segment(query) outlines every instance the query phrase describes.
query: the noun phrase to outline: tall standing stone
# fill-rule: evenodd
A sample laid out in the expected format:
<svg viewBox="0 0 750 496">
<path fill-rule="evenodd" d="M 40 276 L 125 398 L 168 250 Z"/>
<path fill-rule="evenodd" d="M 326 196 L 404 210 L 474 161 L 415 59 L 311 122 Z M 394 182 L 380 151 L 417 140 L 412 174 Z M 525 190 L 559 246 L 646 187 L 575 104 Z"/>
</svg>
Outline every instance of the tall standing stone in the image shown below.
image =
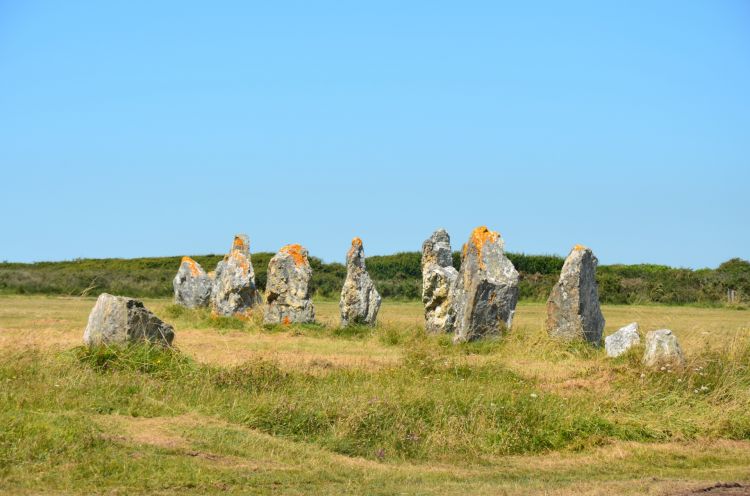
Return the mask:
<svg viewBox="0 0 750 496">
<path fill-rule="evenodd" d="M 565 260 L 559 280 L 554 287 L 547 301 L 547 315 L 546 326 L 548 334 L 552 337 L 566 341 L 582 339 L 599 346 L 601 341 L 605 320 L 600 309 L 596 276 L 596 268 L 599 262 L 591 250 L 581 245 L 576 245 Z"/>
<path fill-rule="evenodd" d="M 135 299 L 102 293 L 98 298 L 89 316 L 83 339 L 86 346 L 111 345 L 124 345 L 130 343 L 147 342 L 159 345 L 170 346 L 174 338 L 174 331 L 172 326 L 165 323 L 144 307 L 143 303 Z"/>
<path fill-rule="evenodd" d="M 283 247 L 269 262 L 266 287 L 266 304 L 264 316 L 264 323 L 271 324 L 312 323 L 315 319 L 313 303 L 311 297 L 309 284 L 312 274 L 312 270 L 308 258 L 308 251 L 297 243 Z"/>
<path fill-rule="evenodd" d="M 475 340 L 486 336 L 499 335 L 511 327 L 519 292 L 519 275 L 512 263 L 504 254 L 504 243 L 499 233 L 490 230 L 484 225 L 473 230 L 468 242 L 463 247 L 461 267 L 450 300 L 450 310 L 453 314 L 455 331 L 454 342 L 461 342 Z"/>
<path fill-rule="evenodd" d="M 177 273 L 173 281 L 174 295 L 174 302 L 179 305 L 189 308 L 196 308 L 209 306 L 213 281 L 198 263 L 190 257 L 183 257 Z"/>
<path fill-rule="evenodd" d="M 217 266 L 213 283 L 211 303 L 213 313 L 222 316 L 248 316 L 252 308 L 260 303 L 261 299 L 255 283 L 254 272 L 251 261 L 249 249 L 249 238 L 242 233 L 235 236 L 231 250 Z"/>
<path fill-rule="evenodd" d="M 443 333 L 450 332 L 453 327 L 453 323 L 449 300 L 451 290 L 458 276 L 458 272 L 452 265 L 452 254 L 449 235 L 445 229 L 438 229 L 423 243 L 421 264 L 422 272 L 422 299 L 424 306 L 426 331 L 430 333 Z"/>
<path fill-rule="evenodd" d="M 363 246 L 360 238 L 355 237 L 347 254 L 347 275 L 343 286 L 339 305 L 341 318 L 341 326 L 347 326 L 353 324 L 359 324 L 374 325 L 381 302 L 381 298 L 366 270 Z"/>
</svg>

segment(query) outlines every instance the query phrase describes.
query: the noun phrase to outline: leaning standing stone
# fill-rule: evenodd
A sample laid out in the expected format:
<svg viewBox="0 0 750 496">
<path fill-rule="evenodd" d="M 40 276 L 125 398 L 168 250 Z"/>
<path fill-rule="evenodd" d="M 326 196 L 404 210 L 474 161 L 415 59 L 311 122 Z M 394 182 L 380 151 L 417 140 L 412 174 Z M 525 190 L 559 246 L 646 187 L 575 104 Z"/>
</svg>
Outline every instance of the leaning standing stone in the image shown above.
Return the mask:
<svg viewBox="0 0 750 496">
<path fill-rule="evenodd" d="M 257 290 L 249 250 L 249 240 L 247 236 L 241 234 L 235 236 L 231 251 L 217 266 L 212 291 L 212 310 L 216 315 L 227 316 L 248 316 L 252 308 L 260 302 L 260 296 Z"/>
<path fill-rule="evenodd" d="M 268 268 L 266 290 L 266 304 L 264 316 L 264 323 L 269 324 L 310 323 L 315 319 L 309 284 L 312 274 L 312 270 L 309 263 L 307 250 L 298 244 L 286 245 L 270 260 Z"/>
<path fill-rule="evenodd" d="M 548 333 L 552 337 L 568 341 L 583 339 L 597 346 L 601 344 L 602 333 L 605 325 L 605 320 L 600 309 L 596 276 L 596 269 L 598 261 L 591 250 L 580 245 L 576 245 L 565 260 L 559 280 L 554 287 L 547 301 L 547 318 L 546 325 Z"/>
<path fill-rule="evenodd" d="M 631 348 L 640 344 L 640 337 L 638 324 L 633 322 L 615 332 L 605 338 L 605 350 L 608 357 L 616 357 L 621 355 L 628 351 Z"/>
<path fill-rule="evenodd" d="M 341 318 L 341 326 L 356 324 L 374 325 L 382 301 L 365 267 L 365 258 L 361 238 L 355 237 L 352 241 L 351 247 L 347 254 L 347 275 L 343 286 L 339 305 Z"/>
<path fill-rule="evenodd" d="M 668 367 L 681 368 L 685 363 L 685 359 L 676 337 L 670 329 L 662 329 L 649 332 L 646 336 L 645 352 L 642 361 L 645 366 L 652 368 Z"/>
<path fill-rule="evenodd" d="M 196 308 L 208 306 L 210 302 L 212 282 L 211 278 L 206 273 L 198 263 L 188 256 L 183 257 L 178 271 L 173 281 L 174 295 L 174 302 L 179 305 L 189 308 Z"/>
<path fill-rule="evenodd" d="M 170 346 L 174 338 L 173 326 L 165 323 L 144 307 L 143 303 L 135 299 L 102 293 L 98 298 L 89 316 L 83 339 L 86 346 L 109 345 L 123 345 L 128 343 L 145 342 L 166 346 Z"/>
<path fill-rule="evenodd" d="M 486 227 L 482 226 L 473 230 L 468 242 L 464 245 L 461 266 L 450 300 L 450 310 L 455 320 L 455 330 L 454 343 L 469 341 L 492 335 L 499 335 L 511 327 L 519 292 L 519 275 L 512 263 L 504 254 L 504 243 L 499 233 L 490 230 Z"/>
<path fill-rule="evenodd" d="M 438 229 L 423 243 L 421 260 L 423 284 L 422 291 L 422 299 L 424 306 L 426 331 L 430 333 L 440 333 L 451 332 L 453 325 L 449 303 L 450 293 L 459 273 L 452 265 L 452 253 L 450 243 L 450 238 L 446 230 Z"/>
</svg>

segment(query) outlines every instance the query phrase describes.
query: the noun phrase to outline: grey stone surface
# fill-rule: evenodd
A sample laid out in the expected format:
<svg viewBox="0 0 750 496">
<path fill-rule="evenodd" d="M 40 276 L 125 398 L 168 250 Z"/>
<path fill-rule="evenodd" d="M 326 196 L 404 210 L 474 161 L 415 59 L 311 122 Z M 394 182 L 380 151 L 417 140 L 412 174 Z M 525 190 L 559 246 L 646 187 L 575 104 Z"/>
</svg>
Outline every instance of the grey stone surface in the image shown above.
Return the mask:
<svg viewBox="0 0 750 496">
<path fill-rule="evenodd" d="M 347 275 L 341 293 L 339 305 L 341 320 L 341 326 L 356 324 L 374 325 L 377 317 L 381 302 L 381 298 L 366 270 L 364 252 L 361 239 L 357 237 L 352 240 L 352 244 L 347 254 Z"/>
<path fill-rule="evenodd" d="M 423 269 L 426 265 L 435 264 L 442 267 L 452 267 L 452 253 L 449 233 L 443 228 L 437 230 L 427 239 L 423 242 L 422 249 L 422 254 L 421 265 Z"/>
<path fill-rule="evenodd" d="M 253 308 L 261 302 L 261 298 L 255 283 L 254 272 L 250 257 L 248 236 L 240 234 L 235 236 L 231 250 L 217 266 L 212 286 L 211 307 L 214 314 L 222 316 L 235 316 L 244 317 L 249 316 Z"/>
<path fill-rule="evenodd" d="M 549 335 L 555 338 L 567 341 L 582 339 L 599 346 L 601 341 L 605 320 L 600 309 L 596 276 L 596 269 L 598 261 L 591 250 L 580 245 L 576 245 L 571 251 L 564 263 L 559 280 L 554 287 L 547 302 L 547 316 L 546 325 Z"/>
<path fill-rule="evenodd" d="M 143 303 L 135 299 L 102 293 L 98 298 L 94 307 L 90 313 L 87 326 L 84 332 L 84 342 L 87 346 L 108 345 L 118 345 L 146 341 L 156 344 L 166 346 L 170 346 L 174 338 L 174 331 L 172 326 L 165 323 L 144 307 Z"/>
<path fill-rule="evenodd" d="M 662 367 L 669 368 L 680 368 L 684 366 L 685 362 L 683 353 L 675 335 L 668 329 L 661 329 L 647 333 L 645 340 L 645 351 L 642 361 L 645 366 L 652 368 L 658 368 Z"/>
<path fill-rule="evenodd" d="M 519 275 L 512 263 L 504 254 L 504 243 L 499 234 L 482 226 L 473 230 L 469 239 L 463 248 L 461 268 L 449 299 L 451 316 L 454 320 L 454 343 L 469 341 L 492 335 L 500 335 L 511 327 L 519 292 Z"/>
<path fill-rule="evenodd" d="M 310 323 L 315 321 L 314 307 L 311 297 L 309 283 L 312 276 L 312 270 L 309 263 L 307 249 L 297 244 L 291 244 L 283 247 L 269 262 L 266 287 L 266 303 L 264 315 L 264 323 L 270 324 Z"/>
<path fill-rule="evenodd" d="M 174 295 L 174 303 L 190 308 L 209 307 L 213 281 L 198 263 L 188 256 L 183 257 L 178 271 L 173 281 Z"/>
<path fill-rule="evenodd" d="M 607 356 L 612 357 L 620 356 L 631 348 L 640 344 L 640 338 L 639 327 L 637 323 L 633 322 L 619 329 L 619 330 L 605 338 L 605 349 Z"/>
<path fill-rule="evenodd" d="M 458 272 L 452 265 L 452 254 L 449 234 L 443 229 L 438 229 L 423 243 L 421 264 L 422 272 L 422 299 L 424 306 L 425 328 L 428 333 L 444 333 L 453 331 L 453 321 L 449 303 L 451 291 L 458 276 Z"/>
</svg>

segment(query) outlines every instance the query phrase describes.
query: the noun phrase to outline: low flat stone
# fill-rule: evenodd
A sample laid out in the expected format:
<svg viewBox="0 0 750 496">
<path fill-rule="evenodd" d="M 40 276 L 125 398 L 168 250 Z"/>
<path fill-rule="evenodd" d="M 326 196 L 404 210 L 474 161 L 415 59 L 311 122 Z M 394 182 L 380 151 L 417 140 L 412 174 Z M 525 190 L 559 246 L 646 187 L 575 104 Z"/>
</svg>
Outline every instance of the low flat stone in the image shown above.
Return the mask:
<svg viewBox="0 0 750 496">
<path fill-rule="evenodd" d="M 211 278 L 196 261 L 189 257 L 183 257 L 177 273 L 173 281 L 174 297 L 174 303 L 189 308 L 207 307 L 210 303 L 211 294 L 213 282 Z"/>
<path fill-rule="evenodd" d="M 685 359 L 677 338 L 670 329 L 661 329 L 647 333 L 645 340 L 645 351 L 642 362 L 645 366 L 652 368 L 682 368 L 685 364 Z"/>
<path fill-rule="evenodd" d="M 619 329 L 619 330 L 605 338 L 605 350 L 608 357 L 616 357 L 622 355 L 631 348 L 640 344 L 640 340 L 639 327 L 637 323 L 633 322 Z"/>
<path fill-rule="evenodd" d="M 269 262 L 266 287 L 266 303 L 264 315 L 264 324 L 312 323 L 315 319 L 314 307 L 311 296 L 309 283 L 312 276 L 312 270 L 308 258 L 308 251 L 298 244 L 285 245 Z"/>
<path fill-rule="evenodd" d="M 131 298 L 111 295 L 103 292 L 98 298 L 94 307 L 90 313 L 87 326 L 84 332 L 84 342 L 87 346 L 110 345 L 123 345 L 128 343 L 147 342 L 159 345 L 170 346 L 174 338 L 174 331 L 172 326 L 163 322 L 151 312 L 145 308 L 141 301 Z"/>
<path fill-rule="evenodd" d="M 363 246 L 361 238 L 355 237 L 347 254 L 347 275 L 341 293 L 339 307 L 342 327 L 354 324 L 375 325 L 381 302 L 381 298 L 366 270 Z"/>
</svg>

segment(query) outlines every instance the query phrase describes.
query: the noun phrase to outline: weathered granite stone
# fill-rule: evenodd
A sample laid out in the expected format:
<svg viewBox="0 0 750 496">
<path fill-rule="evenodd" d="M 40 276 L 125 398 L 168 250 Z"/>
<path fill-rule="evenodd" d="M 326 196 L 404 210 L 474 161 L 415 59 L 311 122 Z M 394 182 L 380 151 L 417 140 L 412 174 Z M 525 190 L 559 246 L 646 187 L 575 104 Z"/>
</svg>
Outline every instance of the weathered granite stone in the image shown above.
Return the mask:
<svg viewBox="0 0 750 496">
<path fill-rule="evenodd" d="M 645 339 L 645 352 L 642 361 L 645 366 L 652 368 L 668 367 L 675 368 L 684 367 L 685 361 L 683 353 L 675 335 L 668 329 L 662 329 L 648 332 Z"/>
<path fill-rule="evenodd" d="M 248 316 L 254 306 L 260 303 L 261 299 L 256 287 L 253 267 L 251 261 L 249 249 L 249 241 L 247 236 L 241 234 L 235 236 L 231 251 L 216 267 L 212 290 L 211 304 L 213 313 L 222 316 Z"/>
<path fill-rule="evenodd" d="M 453 327 L 452 314 L 449 310 L 449 297 L 458 275 L 458 271 L 452 266 L 452 255 L 449 234 L 443 229 L 438 229 L 423 243 L 421 264 L 422 270 L 422 299 L 424 306 L 426 332 L 432 333 L 442 333 L 451 332 Z"/>
<path fill-rule="evenodd" d="M 633 322 L 619 329 L 619 330 L 605 338 L 605 350 L 608 357 L 616 357 L 622 355 L 632 347 L 640 344 L 640 340 L 639 327 L 637 323 Z"/>
<path fill-rule="evenodd" d="M 266 303 L 264 317 L 264 323 L 271 324 L 309 323 L 315 321 L 314 308 L 311 297 L 309 283 L 312 275 L 312 271 L 308 259 L 308 251 L 297 243 L 283 247 L 269 262 L 266 287 Z"/>
<path fill-rule="evenodd" d="M 450 242 L 450 237 L 447 231 L 441 228 L 435 231 L 428 239 L 423 242 L 422 249 L 422 254 L 421 265 L 423 269 L 426 265 L 435 264 L 444 267 L 452 267 L 452 254 Z"/>
<path fill-rule="evenodd" d="M 143 303 L 135 299 L 102 293 L 98 298 L 89 316 L 83 339 L 86 346 L 109 345 L 120 345 L 145 341 L 160 345 L 170 346 L 174 338 L 174 331 L 172 326 L 165 323 L 144 307 Z"/>
<path fill-rule="evenodd" d="M 352 244 L 347 254 L 347 275 L 342 289 L 339 306 L 341 319 L 341 327 L 356 324 L 374 325 L 381 302 L 381 298 L 365 268 L 365 257 L 361 239 L 357 237 L 352 240 Z"/>
<path fill-rule="evenodd" d="M 173 281 L 174 295 L 174 303 L 190 308 L 206 307 L 210 304 L 211 291 L 213 282 L 209 276 L 196 261 L 189 257 L 183 257 L 178 271 Z"/>
<path fill-rule="evenodd" d="M 591 250 L 580 245 L 576 245 L 565 260 L 559 280 L 554 287 L 547 301 L 547 316 L 546 327 L 550 336 L 567 341 L 582 339 L 599 346 L 601 342 L 605 321 L 599 306 L 598 289 L 596 278 L 596 269 L 598 261 Z"/>
<path fill-rule="evenodd" d="M 519 292 L 519 275 L 512 263 L 504 254 L 504 243 L 499 233 L 490 230 L 484 225 L 473 230 L 468 242 L 463 247 L 461 267 L 453 290 L 450 297 L 450 311 L 454 320 L 455 335 L 453 340 L 455 343 L 474 340 L 487 336 L 500 335 L 511 327 Z"/>
</svg>

